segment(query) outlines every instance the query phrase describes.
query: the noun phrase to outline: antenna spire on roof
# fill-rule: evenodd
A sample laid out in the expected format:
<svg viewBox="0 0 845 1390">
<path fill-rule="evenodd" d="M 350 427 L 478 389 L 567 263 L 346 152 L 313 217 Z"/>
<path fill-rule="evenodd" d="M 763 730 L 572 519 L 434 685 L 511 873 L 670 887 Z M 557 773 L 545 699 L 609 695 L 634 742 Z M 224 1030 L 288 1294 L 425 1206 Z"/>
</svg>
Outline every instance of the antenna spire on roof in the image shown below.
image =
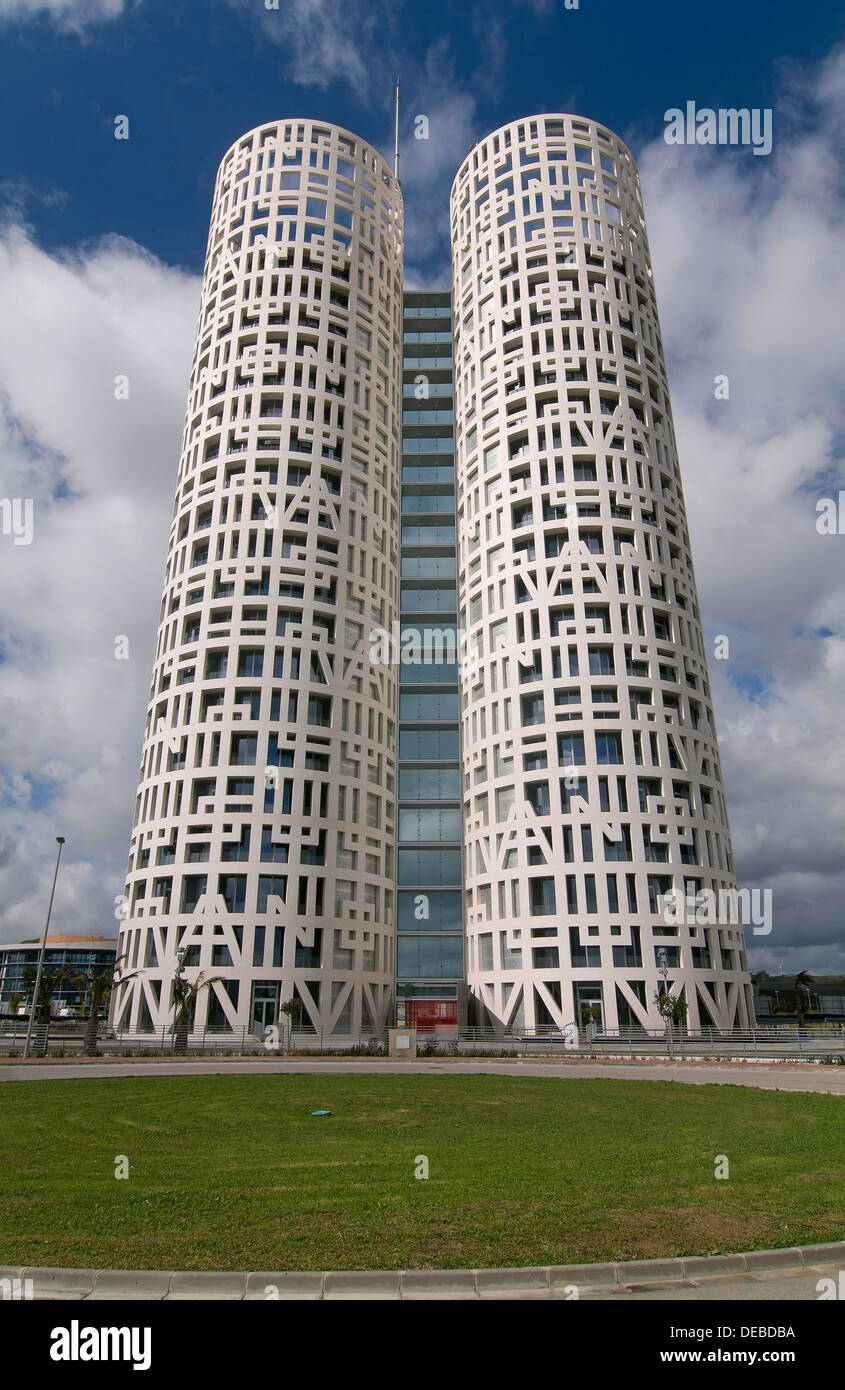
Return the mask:
<svg viewBox="0 0 845 1390">
<path fill-rule="evenodd" d="M 395 102 L 394 125 L 394 175 L 398 183 L 399 177 L 399 102 L 400 88 L 399 77 L 397 76 L 395 82 Z"/>
</svg>

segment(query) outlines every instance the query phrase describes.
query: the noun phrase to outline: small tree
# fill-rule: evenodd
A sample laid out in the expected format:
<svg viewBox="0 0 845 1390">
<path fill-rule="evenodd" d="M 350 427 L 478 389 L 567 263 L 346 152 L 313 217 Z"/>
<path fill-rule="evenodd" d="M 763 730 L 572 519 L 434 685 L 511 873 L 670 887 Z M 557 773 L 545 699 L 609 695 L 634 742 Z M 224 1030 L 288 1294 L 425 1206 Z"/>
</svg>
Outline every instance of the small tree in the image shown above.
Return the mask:
<svg viewBox="0 0 845 1390">
<path fill-rule="evenodd" d="M 814 977 L 810 976 L 805 970 L 795 976 L 794 987 L 794 1009 L 798 1028 L 804 1027 L 805 1015 L 802 995 L 802 991 L 806 990 L 809 999 L 809 984 L 813 982 Z"/>
<path fill-rule="evenodd" d="M 686 1000 L 680 995 L 674 995 L 667 991 L 663 992 L 657 991 L 654 996 L 654 1001 L 661 1016 L 667 1023 L 674 1023 L 683 1024 L 687 1018 L 688 1008 Z"/>
<path fill-rule="evenodd" d="M 657 990 L 653 998 L 657 1008 L 666 1025 L 667 1042 L 671 1050 L 673 1040 L 672 1030 L 675 1023 L 682 1027 L 685 1023 L 688 1012 L 688 1006 L 686 1000 L 680 995 L 673 995 L 668 991 L 662 992 Z"/>
<path fill-rule="evenodd" d="M 22 995 L 18 992 L 13 992 L 8 996 L 7 1005 L 11 1015 L 16 1016 L 21 1003 Z"/>
<path fill-rule="evenodd" d="M 596 1003 L 587 1001 L 580 1004 L 580 1011 L 582 1024 L 588 1026 L 596 1024 L 600 1019 L 600 1011 Z"/>
<path fill-rule="evenodd" d="M 298 995 L 294 995 L 279 1005 L 279 1013 L 285 1015 L 288 1021 L 287 1025 L 288 1039 L 287 1046 L 289 1050 L 291 1045 L 294 1022 L 300 1022 L 302 1010 L 302 1002 Z"/>
</svg>

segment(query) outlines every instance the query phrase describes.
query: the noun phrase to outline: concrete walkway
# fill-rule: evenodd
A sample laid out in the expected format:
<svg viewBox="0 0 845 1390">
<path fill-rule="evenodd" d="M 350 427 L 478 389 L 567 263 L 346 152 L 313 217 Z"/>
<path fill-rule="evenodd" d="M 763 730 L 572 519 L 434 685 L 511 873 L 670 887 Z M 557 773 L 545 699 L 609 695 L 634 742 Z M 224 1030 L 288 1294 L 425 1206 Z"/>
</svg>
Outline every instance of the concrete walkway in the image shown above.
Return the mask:
<svg viewBox="0 0 845 1390">
<path fill-rule="evenodd" d="M 838 1271 L 845 1266 L 845 1241 L 827 1244 L 708 1257 L 514 1269 L 383 1272 L 276 1272 L 223 1273 L 60 1269 L 56 1268 L 0 1268 L 0 1281 L 8 1281 L 13 1297 L 50 1301 L 118 1301 L 421 1300 L 690 1300 L 694 1301 L 729 1300 L 777 1301 L 816 1300 L 838 1282 Z"/>
<path fill-rule="evenodd" d="M 127 1059 L 0 1061 L 0 1081 L 65 1080 L 83 1078 L 237 1074 L 293 1074 L 356 1075 L 409 1074 L 442 1075 L 459 1074 L 515 1077 L 590 1078 L 649 1081 L 673 1081 L 688 1084 L 730 1084 L 769 1090 L 824 1093 L 845 1096 L 845 1067 L 811 1064 L 734 1062 L 719 1064 L 695 1062 L 631 1062 L 513 1059 L 422 1059 L 412 1061 L 360 1058 L 234 1058 L 178 1059 L 170 1058 L 156 1059 Z"/>
</svg>

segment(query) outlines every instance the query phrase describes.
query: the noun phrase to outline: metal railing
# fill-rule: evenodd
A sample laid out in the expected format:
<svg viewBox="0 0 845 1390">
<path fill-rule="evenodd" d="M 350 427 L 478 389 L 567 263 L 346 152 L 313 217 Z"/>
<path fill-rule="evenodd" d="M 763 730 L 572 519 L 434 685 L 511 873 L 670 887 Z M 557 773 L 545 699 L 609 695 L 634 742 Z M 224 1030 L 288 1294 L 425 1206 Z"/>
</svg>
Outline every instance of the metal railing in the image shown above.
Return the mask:
<svg viewBox="0 0 845 1390">
<path fill-rule="evenodd" d="M 423 1055 L 452 1055 L 672 1059 L 719 1058 L 821 1061 L 825 1059 L 845 1062 L 845 1023 L 830 1022 L 799 1028 L 795 1025 L 764 1025 L 743 1029 L 720 1030 L 714 1027 L 658 1029 L 590 1027 L 576 1031 L 574 1023 L 566 1030 L 553 1027 L 506 1031 L 489 1028 L 417 1028 L 417 1051 Z M 220 1054 L 271 1057 L 317 1054 L 387 1055 L 388 1031 L 367 1029 L 344 1034 L 302 1026 L 289 1031 L 286 1023 L 271 1030 L 207 1026 L 189 1032 L 187 1046 L 189 1055 Z M 172 1025 L 148 1032 L 116 1035 L 103 1023 L 96 1047 L 101 1055 L 152 1056 L 174 1054 L 179 1050 Z M 48 1036 L 38 1050 L 70 1055 L 82 1052 L 86 1020 L 51 1019 Z M 27 1019 L 0 1019 L 0 1056 L 14 1054 L 23 1046 Z"/>
</svg>

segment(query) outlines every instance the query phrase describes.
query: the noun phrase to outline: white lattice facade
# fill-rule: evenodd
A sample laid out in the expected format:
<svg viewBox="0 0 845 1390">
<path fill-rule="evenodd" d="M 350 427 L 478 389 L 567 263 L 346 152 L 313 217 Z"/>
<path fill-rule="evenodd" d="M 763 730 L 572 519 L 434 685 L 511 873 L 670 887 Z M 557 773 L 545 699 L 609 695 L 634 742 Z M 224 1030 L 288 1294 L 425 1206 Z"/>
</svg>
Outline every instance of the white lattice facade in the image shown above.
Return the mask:
<svg viewBox="0 0 845 1390">
<path fill-rule="evenodd" d="M 468 982 L 490 1020 L 517 1028 L 582 1023 L 663 1027 L 653 996 L 664 984 L 687 999 L 689 1025 L 746 1025 L 753 1016 L 741 925 L 667 925 L 663 900 L 671 888 L 689 895 L 734 888 L 733 860 L 638 176 L 630 152 L 610 131 L 577 117 L 555 114 L 506 125 L 473 148 L 454 180 L 451 203 L 460 622 L 466 631 L 469 659 L 461 681 Z"/>
<path fill-rule="evenodd" d="M 288 998 L 300 1000 L 302 1024 L 339 1037 L 386 1026 L 394 977 L 396 668 L 370 664 L 370 631 L 391 627 L 398 614 L 398 498 L 402 308 L 402 202 L 392 170 L 371 146 L 338 127 L 303 120 L 260 126 L 232 145 L 218 171 L 136 805 L 119 950 L 136 977 L 115 993 L 111 1022 L 130 1037 L 167 1027 L 173 1021 L 173 982 L 180 952 L 188 980 L 201 971 L 214 981 L 197 995 L 193 1027 L 261 1034 Z"/>
</svg>

